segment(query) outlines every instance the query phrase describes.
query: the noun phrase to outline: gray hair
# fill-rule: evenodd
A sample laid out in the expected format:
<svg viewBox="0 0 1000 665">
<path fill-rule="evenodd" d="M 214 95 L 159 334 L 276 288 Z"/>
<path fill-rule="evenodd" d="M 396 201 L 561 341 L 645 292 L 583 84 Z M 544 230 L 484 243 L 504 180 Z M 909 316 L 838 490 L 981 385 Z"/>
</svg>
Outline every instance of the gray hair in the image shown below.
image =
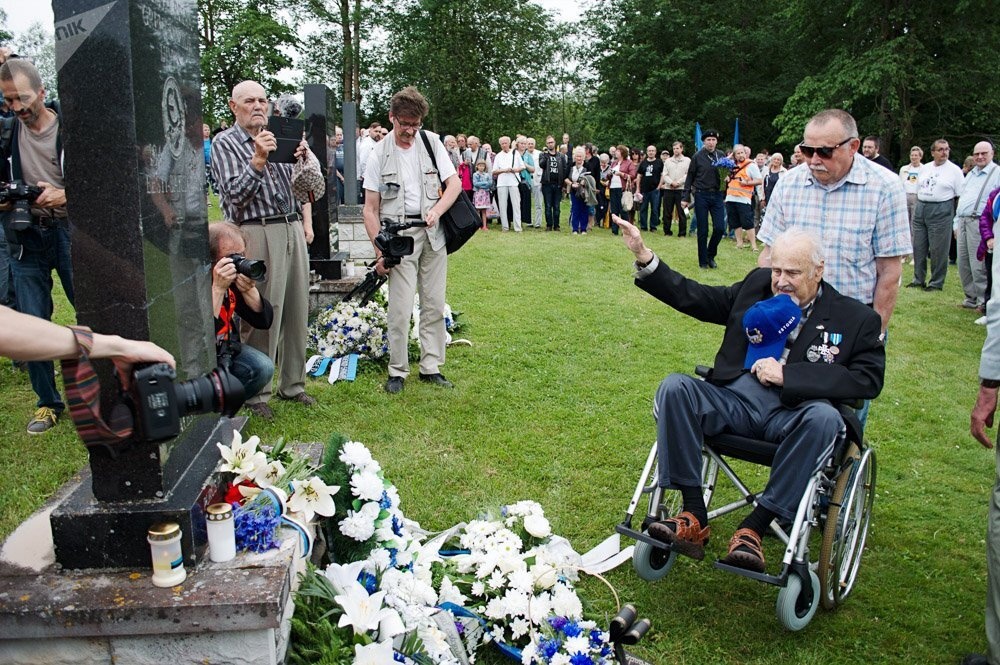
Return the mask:
<svg viewBox="0 0 1000 665">
<path fill-rule="evenodd" d="M 775 237 L 772 249 L 780 246 L 793 245 L 797 246 L 800 245 L 804 246 L 808 253 L 810 261 L 814 268 L 821 266 L 825 263 L 825 254 L 822 242 L 818 235 L 811 231 L 797 226 L 792 226 L 781 232 Z"/>
<path fill-rule="evenodd" d="M 850 113 L 840 109 L 828 109 L 818 113 L 811 118 L 807 125 L 822 126 L 835 121 L 840 124 L 848 136 L 854 138 L 858 137 L 858 131 L 856 121 Z"/>
</svg>

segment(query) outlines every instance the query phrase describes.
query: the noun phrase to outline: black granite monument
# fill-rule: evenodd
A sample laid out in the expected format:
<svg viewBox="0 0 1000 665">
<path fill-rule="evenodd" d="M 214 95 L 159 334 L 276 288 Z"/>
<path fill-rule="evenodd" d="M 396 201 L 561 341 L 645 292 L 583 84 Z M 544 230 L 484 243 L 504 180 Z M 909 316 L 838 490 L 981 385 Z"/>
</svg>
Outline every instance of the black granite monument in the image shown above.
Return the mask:
<svg viewBox="0 0 1000 665">
<path fill-rule="evenodd" d="M 338 220 L 339 189 L 333 157 L 332 138 L 335 132 L 336 105 L 330 90 L 323 84 L 309 84 L 304 86 L 304 112 L 306 123 L 306 137 L 311 150 L 317 157 L 327 181 L 326 194 L 312 204 L 312 220 L 315 237 L 309 248 L 310 268 L 324 279 L 332 280 L 341 278 L 341 265 L 348 255 L 337 253 L 331 241 L 331 231 Z"/>
<path fill-rule="evenodd" d="M 150 340 L 171 351 L 177 360 L 178 380 L 191 379 L 215 367 L 208 247 L 196 0 L 55 0 L 56 53 L 63 118 L 67 204 L 73 228 L 73 255 L 78 321 L 100 332 Z M 90 476 L 51 516 L 57 561 L 67 568 L 148 567 L 151 560 L 145 532 L 154 521 L 177 521 L 182 527 L 185 562 L 193 564 L 205 545 L 203 507 L 216 498 L 216 489 L 207 482 L 219 456 L 215 441 L 230 442 L 234 423 L 211 414 L 183 418 L 180 436 L 160 444 L 133 439 L 111 447 L 90 447 Z M 110 364 L 98 364 L 104 416 L 120 399 Z"/>
</svg>

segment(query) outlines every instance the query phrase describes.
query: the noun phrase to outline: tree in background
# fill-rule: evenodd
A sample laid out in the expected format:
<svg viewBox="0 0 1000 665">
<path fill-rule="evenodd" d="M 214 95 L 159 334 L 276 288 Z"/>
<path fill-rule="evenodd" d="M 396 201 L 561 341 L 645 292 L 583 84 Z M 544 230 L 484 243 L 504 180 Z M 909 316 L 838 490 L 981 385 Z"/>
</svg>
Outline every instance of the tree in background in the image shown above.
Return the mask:
<svg viewBox="0 0 1000 665">
<path fill-rule="evenodd" d="M 388 33 L 383 78 L 390 92 L 412 84 L 426 96 L 432 108 L 425 124 L 433 131 L 471 132 L 490 137 L 515 131 L 531 131 L 547 101 L 560 91 L 554 84 L 554 57 L 565 34 L 560 33 L 558 23 L 541 7 L 526 0 L 409 0 L 397 5 L 395 11 L 385 16 L 383 26 Z"/>
<path fill-rule="evenodd" d="M 277 77 L 279 71 L 293 65 L 292 57 L 285 52 L 294 50 L 300 43 L 293 28 L 283 17 L 284 4 L 276 0 L 198 0 L 204 116 L 208 124 L 217 125 L 222 119 L 231 120 L 228 102 L 233 87 L 239 82 L 249 79 L 256 80 L 272 95 L 293 90 L 292 86 Z"/>
</svg>

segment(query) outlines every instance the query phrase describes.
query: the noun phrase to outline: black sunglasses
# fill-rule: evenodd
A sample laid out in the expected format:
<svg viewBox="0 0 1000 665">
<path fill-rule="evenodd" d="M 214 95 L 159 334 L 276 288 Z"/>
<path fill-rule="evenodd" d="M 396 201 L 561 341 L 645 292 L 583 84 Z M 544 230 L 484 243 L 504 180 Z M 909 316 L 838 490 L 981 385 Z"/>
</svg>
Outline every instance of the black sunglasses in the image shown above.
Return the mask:
<svg viewBox="0 0 1000 665">
<path fill-rule="evenodd" d="M 818 154 L 821 159 L 830 159 L 832 156 L 835 150 L 848 143 L 856 137 L 848 137 L 848 138 L 831 147 L 825 146 L 816 147 L 812 146 L 808 146 L 804 144 L 800 144 L 799 148 L 802 153 L 807 159 L 811 159 L 814 154 Z"/>
</svg>

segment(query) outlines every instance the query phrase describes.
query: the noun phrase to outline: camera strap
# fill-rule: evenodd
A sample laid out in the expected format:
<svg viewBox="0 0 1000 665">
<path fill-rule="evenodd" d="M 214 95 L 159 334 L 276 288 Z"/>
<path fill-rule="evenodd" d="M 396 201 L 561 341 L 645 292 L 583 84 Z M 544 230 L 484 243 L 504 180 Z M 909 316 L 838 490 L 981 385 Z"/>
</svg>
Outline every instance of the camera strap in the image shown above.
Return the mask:
<svg viewBox="0 0 1000 665">
<path fill-rule="evenodd" d="M 130 437 L 134 431 L 131 422 L 108 425 L 100 415 L 100 382 L 89 358 L 93 345 L 93 333 L 89 328 L 82 326 L 68 326 L 74 335 L 79 353 L 78 358 L 61 360 L 61 368 L 67 399 L 67 406 L 79 436 L 87 446 L 116 444 Z"/>
</svg>

